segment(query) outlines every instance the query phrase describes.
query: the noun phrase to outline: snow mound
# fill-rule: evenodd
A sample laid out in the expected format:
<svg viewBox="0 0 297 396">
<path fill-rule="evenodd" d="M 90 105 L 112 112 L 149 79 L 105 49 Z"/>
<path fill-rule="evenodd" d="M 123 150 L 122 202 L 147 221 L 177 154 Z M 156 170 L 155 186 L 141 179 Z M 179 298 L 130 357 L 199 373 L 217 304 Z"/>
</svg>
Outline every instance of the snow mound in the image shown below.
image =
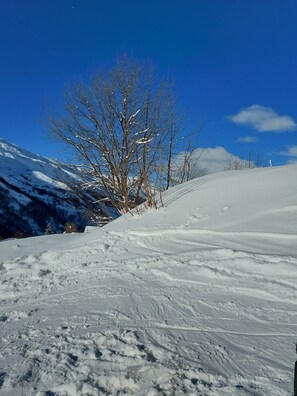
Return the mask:
<svg viewBox="0 0 297 396">
<path fill-rule="evenodd" d="M 183 227 L 187 229 L 203 229 L 221 231 L 273 232 L 277 233 L 296 234 L 297 194 L 297 184 L 296 180 L 297 170 L 297 165 L 291 165 L 272 168 L 257 168 L 249 170 L 223 172 L 195 179 L 166 191 L 163 195 L 164 210 L 160 211 L 145 211 L 142 216 L 137 216 L 126 215 L 111 223 L 106 227 L 110 229 L 161 228 Z"/>
<path fill-rule="evenodd" d="M 169 190 L 163 197 L 164 208 L 144 212 L 141 208 L 133 215 L 127 215 L 100 229 L 93 229 L 84 234 L 56 235 L 0 242 L 0 395 L 72 395 L 236 395 L 279 396 L 292 394 L 295 357 L 297 293 L 297 165 L 275 168 L 221 173 L 194 180 Z"/>
<path fill-rule="evenodd" d="M 163 200 L 163 208 L 159 211 L 154 210 L 126 215 L 107 225 L 105 230 L 124 231 L 130 233 L 155 236 L 167 234 L 176 235 L 202 242 L 208 242 L 215 238 L 217 242 L 222 239 L 219 246 L 236 248 L 236 241 L 240 238 L 240 244 L 245 244 L 248 250 L 264 251 L 277 253 L 278 249 L 288 248 L 288 252 L 296 253 L 297 223 L 297 184 L 296 180 L 297 170 L 296 164 L 274 168 L 262 168 L 240 171 L 222 172 L 193 180 L 171 189 L 164 193 Z M 267 239 L 272 240 L 272 245 L 268 248 Z"/>
</svg>

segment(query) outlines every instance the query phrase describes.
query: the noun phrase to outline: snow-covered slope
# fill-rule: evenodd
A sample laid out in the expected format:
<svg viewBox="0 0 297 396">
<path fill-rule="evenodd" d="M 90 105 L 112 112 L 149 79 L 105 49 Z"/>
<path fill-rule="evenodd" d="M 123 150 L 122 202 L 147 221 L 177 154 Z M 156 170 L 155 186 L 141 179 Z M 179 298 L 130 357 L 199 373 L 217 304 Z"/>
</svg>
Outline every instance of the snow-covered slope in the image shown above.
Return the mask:
<svg viewBox="0 0 297 396">
<path fill-rule="evenodd" d="M 0 395 L 7 395 L 192 395 L 239 395 L 276 396 L 292 394 L 297 330 L 296 312 L 297 306 L 297 165 L 284 167 L 222 173 L 195 180 L 169 190 L 163 197 L 165 207 L 157 211 L 141 212 L 120 218 L 102 229 L 96 229 L 84 234 L 44 236 L 0 243 Z"/>
<path fill-rule="evenodd" d="M 186 240 L 192 239 L 211 243 L 215 235 L 217 245 L 220 239 L 223 247 L 237 248 L 238 239 L 242 249 L 266 253 L 274 252 L 277 254 L 279 249 L 283 252 L 295 254 L 296 250 L 297 222 L 297 165 L 272 168 L 262 168 L 239 171 L 225 172 L 211 175 L 190 181 L 165 193 L 163 199 L 165 209 L 141 213 L 141 210 L 136 211 L 134 216 L 129 214 L 120 218 L 106 226 L 105 230 L 126 231 L 132 233 L 146 235 L 164 236 L 165 232 L 170 235 L 169 240 L 176 234 L 179 240 L 184 233 Z M 272 242 L 269 247 L 267 240 Z"/>
<path fill-rule="evenodd" d="M 82 228 L 86 222 L 85 214 L 87 209 L 84 197 L 79 197 L 71 191 L 68 185 L 76 185 L 81 183 L 81 175 L 75 167 L 64 164 L 55 160 L 49 159 L 36 155 L 0 139 L 0 236 L 5 237 L 13 236 L 17 231 L 27 235 L 34 235 L 43 234 L 47 224 L 51 223 L 56 232 L 62 231 L 66 222 L 73 221 Z"/>
</svg>

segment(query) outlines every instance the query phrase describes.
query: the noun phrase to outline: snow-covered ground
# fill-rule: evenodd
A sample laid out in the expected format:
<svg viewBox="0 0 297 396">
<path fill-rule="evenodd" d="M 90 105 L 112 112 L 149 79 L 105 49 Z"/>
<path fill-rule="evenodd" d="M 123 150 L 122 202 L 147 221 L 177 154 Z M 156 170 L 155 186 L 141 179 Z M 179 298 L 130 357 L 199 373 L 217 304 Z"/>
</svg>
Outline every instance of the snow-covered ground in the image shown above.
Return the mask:
<svg viewBox="0 0 297 396">
<path fill-rule="evenodd" d="M 56 235 L 0 242 L 0 395 L 183 395 L 254 395 L 263 396 L 292 395 L 297 329 L 297 165 L 276 168 L 221 173 L 194 180 L 172 189 L 164 195 L 165 208 L 155 211 L 141 212 L 120 218 L 102 229 L 91 229 L 86 234 Z"/>
</svg>

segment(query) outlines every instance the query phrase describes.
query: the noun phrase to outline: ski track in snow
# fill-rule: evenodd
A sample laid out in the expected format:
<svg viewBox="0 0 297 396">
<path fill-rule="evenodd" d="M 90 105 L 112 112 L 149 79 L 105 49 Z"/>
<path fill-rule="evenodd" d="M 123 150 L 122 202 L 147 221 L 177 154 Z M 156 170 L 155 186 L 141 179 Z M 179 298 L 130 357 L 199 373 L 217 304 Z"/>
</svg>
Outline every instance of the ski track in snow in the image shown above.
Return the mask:
<svg viewBox="0 0 297 396">
<path fill-rule="evenodd" d="M 25 240 L 5 241 L 0 244 L 0 396 L 76 396 L 111 395 L 168 396 L 183 395 L 216 396 L 277 396 L 292 395 L 297 329 L 297 233 L 296 188 L 295 184 L 296 166 L 208 176 L 186 183 L 164 195 L 165 208 L 157 212 L 140 212 L 120 219 L 104 228 L 81 234 L 39 237 Z"/>
<path fill-rule="evenodd" d="M 191 249 L 176 255 L 167 254 L 166 250 L 179 239 L 177 230 L 173 233 L 129 233 L 100 232 L 100 243 L 89 242 L 82 248 L 69 248 L 65 251 L 53 250 L 12 258 L 1 263 L 1 281 L 0 330 L 2 335 L 0 359 L 1 363 L 0 392 L 4 395 L 102 395 L 106 394 L 173 395 L 183 394 L 202 395 L 280 395 L 289 394 L 295 338 L 297 327 L 296 313 L 297 297 L 296 278 L 286 275 L 297 267 L 296 257 L 257 254 L 216 247 L 201 248 L 201 244 L 190 241 Z"/>
</svg>

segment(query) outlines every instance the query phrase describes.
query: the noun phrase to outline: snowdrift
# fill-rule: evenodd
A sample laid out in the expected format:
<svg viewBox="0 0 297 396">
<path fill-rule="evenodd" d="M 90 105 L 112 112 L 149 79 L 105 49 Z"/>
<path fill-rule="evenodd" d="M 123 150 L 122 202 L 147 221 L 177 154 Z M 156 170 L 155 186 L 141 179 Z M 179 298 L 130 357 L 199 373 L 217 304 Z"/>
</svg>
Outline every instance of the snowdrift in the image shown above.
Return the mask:
<svg viewBox="0 0 297 396">
<path fill-rule="evenodd" d="M 0 243 L 0 327 L 1 343 L 0 366 L 0 393 L 4 395 L 167 395 L 242 395 L 275 396 L 292 394 L 295 357 L 297 293 L 297 165 L 220 173 L 193 180 L 164 193 L 164 209 L 146 211 L 140 210 L 118 219 L 101 229 L 94 229 L 84 234 L 44 236 Z"/>
</svg>

